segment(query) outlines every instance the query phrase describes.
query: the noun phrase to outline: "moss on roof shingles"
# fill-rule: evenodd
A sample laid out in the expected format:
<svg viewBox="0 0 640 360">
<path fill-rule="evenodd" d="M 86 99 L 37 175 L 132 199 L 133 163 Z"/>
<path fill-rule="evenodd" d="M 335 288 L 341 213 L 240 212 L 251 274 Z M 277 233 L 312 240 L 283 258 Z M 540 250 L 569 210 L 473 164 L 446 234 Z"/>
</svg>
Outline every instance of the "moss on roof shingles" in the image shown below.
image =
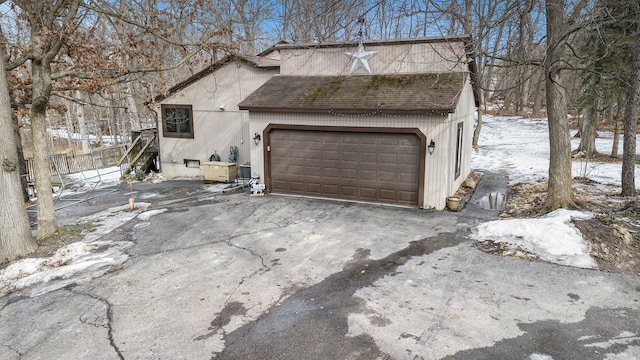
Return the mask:
<svg viewBox="0 0 640 360">
<path fill-rule="evenodd" d="M 387 113 L 418 113 L 451 112 L 455 109 L 459 96 L 467 78 L 467 73 L 457 72 L 458 73 L 429 74 L 365 75 L 343 76 L 275 76 L 240 103 L 240 109 L 254 111 L 315 112 L 334 111 L 338 112 L 361 113 L 376 111 Z"/>
</svg>

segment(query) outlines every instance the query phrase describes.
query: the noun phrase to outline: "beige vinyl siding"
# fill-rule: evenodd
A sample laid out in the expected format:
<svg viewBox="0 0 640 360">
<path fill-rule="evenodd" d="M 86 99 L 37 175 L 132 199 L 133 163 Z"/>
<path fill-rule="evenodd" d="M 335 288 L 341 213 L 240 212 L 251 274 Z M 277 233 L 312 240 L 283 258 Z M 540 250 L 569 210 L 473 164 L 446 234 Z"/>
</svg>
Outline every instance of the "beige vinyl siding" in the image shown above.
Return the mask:
<svg viewBox="0 0 640 360">
<path fill-rule="evenodd" d="M 227 161 L 230 146 L 237 146 L 239 150 L 239 165 L 250 160 L 250 148 L 253 144 L 252 133 L 249 129 L 249 112 L 238 110 L 238 103 L 274 75 L 278 71 L 259 69 L 240 62 L 233 62 L 226 65 L 182 90 L 163 100 L 161 104 L 181 104 L 193 106 L 194 139 L 183 139 L 160 137 L 160 147 L 161 169 L 164 175 L 170 179 L 181 178 L 197 178 L 202 177 L 202 166 L 213 152 L 217 151 L 223 161 Z M 200 161 L 201 168 L 187 168 L 184 164 L 185 159 L 196 160 Z M 225 111 L 220 110 L 221 103 L 225 105 Z M 160 117 L 158 125 L 162 126 Z"/>
<path fill-rule="evenodd" d="M 461 71 L 467 71 L 468 67 L 463 41 L 452 42 L 403 44 L 393 46 L 371 45 L 365 45 L 365 51 L 378 51 L 368 62 L 373 74 L 430 73 Z M 350 46 L 346 47 L 340 47 L 301 49 L 293 49 L 281 48 L 280 52 L 282 61 L 281 68 L 281 75 L 350 75 L 352 60 L 344 53 L 357 52 L 357 46 Z M 368 74 L 362 69 L 357 69 L 353 74 Z"/>
<path fill-rule="evenodd" d="M 452 187 L 449 192 L 452 194 L 460 187 L 471 171 L 472 140 L 475 122 L 474 118 L 475 110 L 475 100 L 473 94 L 472 86 L 469 80 L 467 80 L 454 113 L 450 115 L 451 119 L 451 128 L 452 134 L 451 140 L 455 145 L 457 138 L 457 127 L 458 123 L 463 122 L 464 126 L 463 131 L 463 139 L 460 176 L 455 180 L 455 147 L 451 147 L 453 152 L 452 157 L 451 168 L 449 172 L 451 179 L 450 183 Z"/>
</svg>

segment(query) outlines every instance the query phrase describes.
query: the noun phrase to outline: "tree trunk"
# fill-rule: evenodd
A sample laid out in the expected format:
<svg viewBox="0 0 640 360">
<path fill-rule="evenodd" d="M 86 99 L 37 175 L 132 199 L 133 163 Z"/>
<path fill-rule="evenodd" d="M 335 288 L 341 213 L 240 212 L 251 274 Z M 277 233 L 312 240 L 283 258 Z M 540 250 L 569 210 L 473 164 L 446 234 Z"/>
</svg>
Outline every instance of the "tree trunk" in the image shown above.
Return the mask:
<svg viewBox="0 0 640 360">
<path fill-rule="evenodd" d="M 524 73 L 525 80 L 522 82 L 520 98 L 519 102 L 521 103 L 521 110 L 525 115 L 527 112 L 527 108 L 529 107 L 529 103 L 530 83 L 531 83 L 530 79 L 531 75 L 529 70 L 525 68 Z"/>
<path fill-rule="evenodd" d="M 613 143 L 612 147 L 611 156 L 617 158 L 618 156 L 619 139 L 620 131 L 620 119 L 622 116 L 622 105 L 624 102 L 624 94 L 621 93 L 618 97 L 616 114 L 615 114 L 613 119 L 614 125 Z"/>
<path fill-rule="evenodd" d="M 573 206 L 571 149 L 570 140 L 570 134 L 567 115 L 567 102 L 565 86 L 560 72 L 565 46 L 562 34 L 564 29 L 563 18 L 564 0 L 546 0 L 547 18 L 547 44 L 545 68 L 546 76 L 546 96 L 549 132 L 550 156 L 548 187 L 544 207 L 548 211 L 563 207 Z"/>
<path fill-rule="evenodd" d="M 82 151 L 82 154 L 85 155 L 90 153 L 90 148 L 89 135 L 87 129 L 84 109 L 84 105 L 81 104 L 82 100 L 82 95 L 80 91 L 76 89 L 75 94 L 75 98 L 79 100 L 76 104 L 76 114 L 77 122 L 80 134 L 80 138 Z"/>
<path fill-rule="evenodd" d="M 591 103 L 585 110 L 582 122 L 580 138 L 581 139 L 580 144 L 577 150 L 583 152 L 586 157 L 592 157 L 596 154 L 595 141 L 597 134 L 597 129 L 599 120 L 598 111 L 598 97 L 594 94 Z M 597 80 L 595 75 L 592 75 L 589 84 L 590 88 L 593 89 L 597 86 Z"/>
<path fill-rule="evenodd" d="M 638 103 L 640 99 L 640 4 L 635 2 L 636 20 L 636 25 L 637 29 L 634 44 L 634 51 L 631 76 L 629 85 L 628 94 L 624 117 L 623 153 L 622 176 L 622 196 L 636 196 L 636 191 L 634 178 L 635 174 L 636 142 Z"/>
<path fill-rule="evenodd" d="M 14 132 L 14 138 L 18 159 L 19 169 L 23 199 L 25 202 L 29 201 L 29 196 L 26 190 L 28 184 L 26 175 L 27 173 L 27 167 L 23 152 L 22 141 L 20 131 L 19 121 L 18 117 L 12 114 L 12 124 Z"/>
<path fill-rule="evenodd" d="M 483 122 L 482 121 L 482 108 L 480 105 L 477 110 L 477 124 L 474 130 L 473 136 L 472 145 L 474 149 L 478 149 L 479 147 L 478 143 L 481 130 Z"/>
<path fill-rule="evenodd" d="M 18 257 L 25 255 L 35 250 L 37 245 L 32 235 L 24 201 L 21 195 L 24 191 L 20 177 L 16 139 L 14 132 L 10 98 L 4 62 L 4 58 L 0 56 L 0 157 L 2 161 L 0 168 L 0 196 L 3 200 L 3 204 L 0 208 L 0 263 L 13 260 Z"/>
<path fill-rule="evenodd" d="M 72 135 L 75 131 L 74 129 L 72 116 L 71 114 L 73 107 L 73 102 L 69 101 L 67 101 L 67 110 L 65 113 L 65 125 L 67 133 L 68 139 L 72 141 Z"/>
<path fill-rule="evenodd" d="M 608 99 L 606 106 L 606 111 L 604 111 L 603 119 L 605 125 L 609 125 L 613 124 L 614 108 L 612 99 Z"/>
<path fill-rule="evenodd" d="M 34 149 L 33 160 L 34 158 L 34 168 L 36 187 L 38 199 L 37 212 L 38 227 L 37 238 L 39 240 L 44 239 L 54 234 L 58 229 L 54 208 L 51 184 L 51 172 L 49 160 L 49 147 L 47 142 L 46 119 L 46 111 L 51 91 L 51 69 L 47 64 L 43 64 L 39 59 L 34 59 L 31 63 L 33 83 L 33 93 L 32 106 L 30 110 L 30 115 Z"/>
<path fill-rule="evenodd" d="M 141 125 L 140 119 L 135 100 L 132 94 L 133 90 L 130 86 L 126 86 L 125 88 L 127 111 L 129 115 L 131 127 L 132 130 L 140 130 L 142 126 Z"/>
<path fill-rule="evenodd" d="M 618 156 L 619 139 L 620 131 L 620 124 L 619 119 L 615 118 L 614 122 L 613 142 L 610 157 L 615 158 L 619 157 Z"/>
<path fill-rule="evenodd" d="M 596 152 L 595 144 L 595 140 L 597 136 L 598 116 L 597 110 L 594 106 L 590 106 L 585 109 L 583 118 L 582 123 L 580 127 L 580 144 L 577 150 L 584 152 L 586 157 L 592 157 Z"/>
<path fill-rule="evenodd" d="M 104 138 L 101 124 L 100 117 L 94 113 L 95 122 L 94 124 L 95 134 L 97 138 L 98 147 L 103 149 L 104 145 L 103 138 Z"/>
<path fill-rule="evenodd" d="M 542 101 L 544 93 L 545 85 L 545 77 L 543 72 L 540 76 L 540 78 L 537 83 L 534 98 L 532 112 L 532 117 L 536 117 L 540 116 L 540 111 L 542 107 Z"/>
</svg>

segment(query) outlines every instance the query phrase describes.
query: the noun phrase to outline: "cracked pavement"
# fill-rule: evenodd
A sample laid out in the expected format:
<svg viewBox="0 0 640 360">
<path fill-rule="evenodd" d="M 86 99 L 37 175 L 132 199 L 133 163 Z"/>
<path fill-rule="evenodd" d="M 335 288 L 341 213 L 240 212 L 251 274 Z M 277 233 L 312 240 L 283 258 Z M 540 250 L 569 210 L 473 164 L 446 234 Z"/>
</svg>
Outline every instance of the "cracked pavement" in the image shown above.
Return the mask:
<svg viewBox="0 0 640 360">
<path fill-rule="evenodd" d="M 125 250 L 131 256 L 123 268 L 87 282 L 32 297 L 28 288 L 0 298 L 0 359 L 298 359 L 498 359 L 635 359 L 640 357 L 640 278 L 489 255 L 472 248 L 467 236 L 475 225 L 494 218 L 498 212 L 482 208 L 482 195 L 507 185 L 505 179 L 490 173 L 480 183 L 477 192 L 460 214 L 283 196 L 248 197 L 248 193 L 212 194 L 199 182 L 178 181 L 159 184 L 134 184 L 135 198 L 151 203 L 150 210 L 168 209 L 146 220 L 134 219 L 106 236 L 134 243 Z M 128 202 L 128 189 L 121 190 L 62 210 L 57 216 L 65 221 Z"/>
</svg>

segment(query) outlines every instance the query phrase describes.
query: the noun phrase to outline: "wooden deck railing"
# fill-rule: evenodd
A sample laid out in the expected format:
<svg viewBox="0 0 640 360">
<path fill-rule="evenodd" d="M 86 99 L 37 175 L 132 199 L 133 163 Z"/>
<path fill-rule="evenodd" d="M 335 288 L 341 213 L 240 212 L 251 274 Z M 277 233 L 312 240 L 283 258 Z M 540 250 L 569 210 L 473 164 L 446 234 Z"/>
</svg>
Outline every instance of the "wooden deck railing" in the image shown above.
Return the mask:
<svg viewBox="0 0 640 360">
<path fill-rule="evenodd" d="M 126 151 L 126 145 L 120 145 L 118 146 L 93 150 L 93 154 L 81 155 L 54 154 L 50 156 L 50 162 L 51 176 L 66 175 L 76 173 L 87 170 L 91 170 L 116 165 L 123 152 Z M 25 159 L 27 172 L 26 176 L 27 182 L 34 182 L 34 166 L 32 157 Z"/>
</svg>

